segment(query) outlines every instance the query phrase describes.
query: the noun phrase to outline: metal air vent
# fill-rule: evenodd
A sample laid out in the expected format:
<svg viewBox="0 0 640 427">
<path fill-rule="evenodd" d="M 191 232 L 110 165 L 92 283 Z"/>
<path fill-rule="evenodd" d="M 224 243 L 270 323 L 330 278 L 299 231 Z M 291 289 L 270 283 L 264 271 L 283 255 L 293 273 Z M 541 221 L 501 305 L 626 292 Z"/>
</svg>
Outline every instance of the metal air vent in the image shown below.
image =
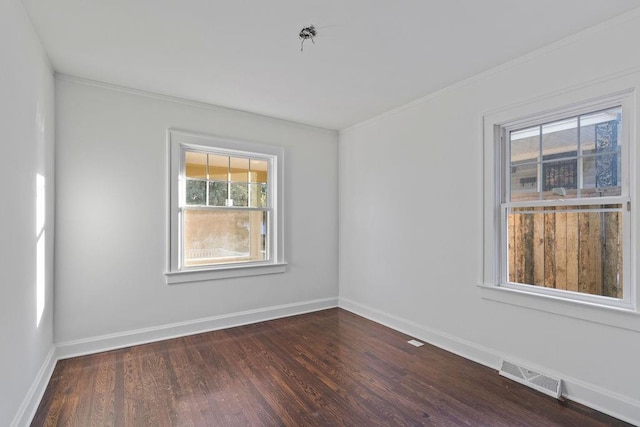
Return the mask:
<svg viewBox="0 0 640 427">
<path fill-rule="evenodd" d="M 529 369 L 511 362 L 503 360 L 499 373 L 500 375 L 508 378 L 534 389 L 557 399 L 561 399 L 561 380 Z"/>
</svg>

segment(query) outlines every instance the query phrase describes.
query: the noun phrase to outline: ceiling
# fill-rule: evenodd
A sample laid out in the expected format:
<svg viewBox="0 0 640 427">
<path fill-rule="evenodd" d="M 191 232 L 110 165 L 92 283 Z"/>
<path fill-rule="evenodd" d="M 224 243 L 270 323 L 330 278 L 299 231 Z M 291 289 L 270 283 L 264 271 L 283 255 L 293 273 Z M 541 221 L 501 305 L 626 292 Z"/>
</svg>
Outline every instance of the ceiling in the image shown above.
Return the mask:
<svg viewBox="0 0 640 427">
<path fill-rule="evenodd" d="M 248 111 L 330 129 L 343 129 L 587 28 L 639 6 L 639 0 L 449 0 L 443 1 L 421 0 L 198 0 L 22 0 L 34 24 L 56 72 L 104 82 Z M 313 24 L 318 30 L 314 44 L 306 40 L 303 53 L 298 35 L 302 28 Z"/>
</svg>

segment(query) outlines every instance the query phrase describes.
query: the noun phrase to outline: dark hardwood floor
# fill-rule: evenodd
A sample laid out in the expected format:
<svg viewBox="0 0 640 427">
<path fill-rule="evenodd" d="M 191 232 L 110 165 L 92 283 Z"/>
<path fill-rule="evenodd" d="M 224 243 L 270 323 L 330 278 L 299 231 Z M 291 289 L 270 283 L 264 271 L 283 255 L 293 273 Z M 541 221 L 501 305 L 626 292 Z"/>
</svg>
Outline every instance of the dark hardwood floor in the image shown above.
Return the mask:
<svg viewBox="0 0 640 427">
<path fill-rule="evenodd" d="M 59 361 L 31 425 L 92 426 L 193 426 L 351 425 L 358 426 L 389 425 L 414 426 L 619 426 L 629 425 L 573 402 L 560 402 L 499 376 L 497 372 L 427 344 L 419 348 L 406 344 L 410 337 L 340 309 L 332 309 L 319 312 Z"/>
</svg>

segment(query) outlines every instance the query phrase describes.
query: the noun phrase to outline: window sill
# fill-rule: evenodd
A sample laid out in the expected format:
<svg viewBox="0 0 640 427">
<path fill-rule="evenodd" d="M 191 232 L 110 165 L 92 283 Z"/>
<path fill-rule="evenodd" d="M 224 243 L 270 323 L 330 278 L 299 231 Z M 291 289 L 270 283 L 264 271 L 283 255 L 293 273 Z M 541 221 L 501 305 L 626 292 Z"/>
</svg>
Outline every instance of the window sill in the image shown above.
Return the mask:
<svg viewBox="0 0 640 427">
<path fill-rule="evenodd" d="M 619 328 L 640 332 L 640 314 L 637 310 L 600 305 L 592 303 L 566 299 L 497 286 L 480 284 L 479 286 L 482 299 L 528 308 L 535 310 L 612 326 Z"/>
<path fill-rule="evenodd" d="M 204 269 L 181 271 L 167 272 L 165 273 L 167 284 L 175 284 L 231 278 L 283 273 L 286 271 L 286 263 L 276 263 L 278 264 L 254 265 L 239 265 L 220 267 L 213 269 Z"/>
</svg>

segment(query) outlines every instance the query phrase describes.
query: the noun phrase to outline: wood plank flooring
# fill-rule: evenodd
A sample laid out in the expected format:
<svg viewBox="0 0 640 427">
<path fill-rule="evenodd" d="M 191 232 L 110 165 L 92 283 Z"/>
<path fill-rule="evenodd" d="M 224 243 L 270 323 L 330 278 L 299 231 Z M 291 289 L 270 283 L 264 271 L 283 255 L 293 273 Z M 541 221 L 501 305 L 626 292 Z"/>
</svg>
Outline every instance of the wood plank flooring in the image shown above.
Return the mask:
<svg viewBox="0 0 640 427">
<path fill-rule="evenodd" d="M 32 426 L 293 426 L 342 425 L 365 426 L 622 426 L 627 424 L 575 403 L 562 403 L 501 377 L 492 370 L 429 345 L 417 348 L 406 343 L 410 337 L 340 309 L 332 309 L 298 316 L 59 361 L 33 421 Z"/>
</svg>

